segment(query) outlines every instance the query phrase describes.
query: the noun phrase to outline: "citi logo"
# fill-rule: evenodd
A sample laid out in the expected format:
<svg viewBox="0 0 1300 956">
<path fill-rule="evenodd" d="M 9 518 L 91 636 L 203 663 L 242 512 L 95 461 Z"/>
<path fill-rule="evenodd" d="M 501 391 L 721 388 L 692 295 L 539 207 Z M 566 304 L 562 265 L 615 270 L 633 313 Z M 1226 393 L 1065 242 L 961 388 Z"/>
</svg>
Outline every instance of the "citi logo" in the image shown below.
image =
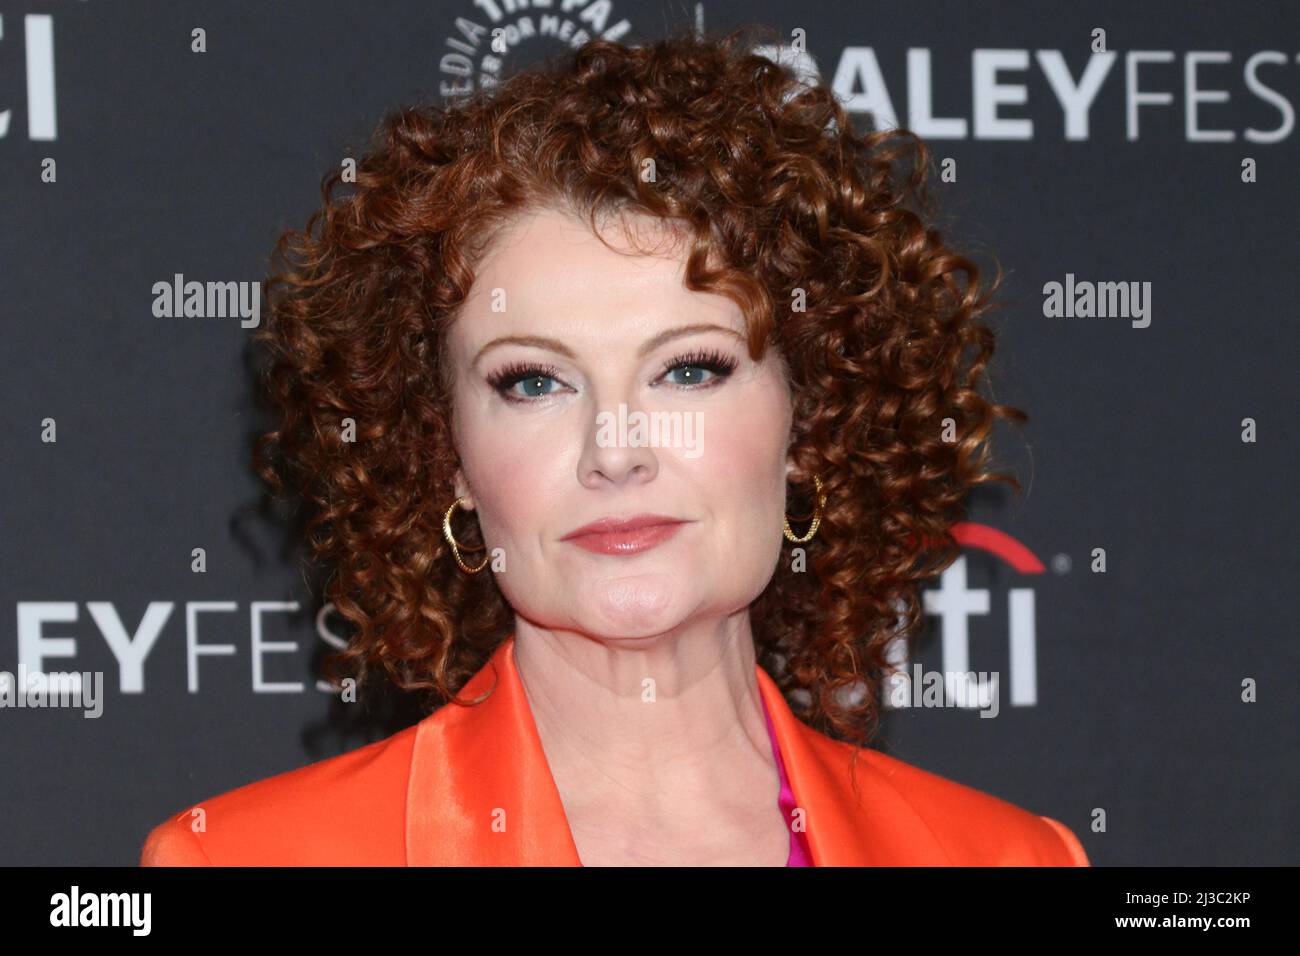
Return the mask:
<svg viewBox="0 0 1300 956">
<path fill-rule="evenodd" d="M 26 87 L 28 138 L 33 141 L 55 141 L 57 134 L 54 59 L 53 18 L 47 14 L 28 14 L 23 17 L 22 43 L 26 66 Z M 18 38 L 7 35 L 4 17 L 0 13 L 0 54 L 13 56 Z M 0 139 L 8 136 L 12 110 L 3 108 L 0 112 Z"/>
<path fill-rule="evenodd" d="M 970 622 L 972 617 L 991 615 L 995 595 L 987 588 L 969 587 L 967 555 L 963 554 L 941 575 L 938 588 L 922 591 L 924 613 L 939 618 L 944 694 L 948 706 L 989 708 L 993 702 L 984 698 L 997 693 L 1001 682 L 981 682 L 970 668 Z M 1006 594 L 1008 655 L 1007 688 L 1011 706 L 1034 706 L 1037 702 L 1035 588 L 1025 586 L 1008 588 Z M 965 550 L 985 552 L 1021 575 L 1042 575 L 1047 569 L 1034 553 L 1015 538 L 988 525 L 962 521 L 952 527 L 952 535 Z M 906 674 L 906 645 L 899 641 L 888 659 L 896 674 Z"/>
</svg>

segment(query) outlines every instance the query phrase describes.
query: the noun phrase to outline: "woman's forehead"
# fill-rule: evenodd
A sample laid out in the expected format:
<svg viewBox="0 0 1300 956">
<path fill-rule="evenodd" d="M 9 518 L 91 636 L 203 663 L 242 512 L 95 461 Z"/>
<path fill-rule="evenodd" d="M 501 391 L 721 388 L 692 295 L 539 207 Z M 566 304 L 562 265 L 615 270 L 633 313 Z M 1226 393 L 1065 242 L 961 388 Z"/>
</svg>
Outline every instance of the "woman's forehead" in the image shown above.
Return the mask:
<svg viewBox="0 0 1300 956">
<path fill-rule="evenodd" d="M 654 272 L 683 267 L 688 246 L 681 224 L 647 215 L 630 212 L 606 213 L 597 218 L 595 233 L 589 221 L 568 210 L 545 205 L 521 211 L 499 226 L 478 264 L 476 277 L 506 273 L 525 278 L 571 259 L 581 259 L 585 263 L 627 262 L 631 270 Z"/>
<path fill-rule="evenodd" d="M 741 333 L 745 330 L 739 307 L 726 296 L 689 290 L 683 285 L 685 245 L 651 254 L 610 250 L 591 231 L 587 223 L 556 211 L 544 210 L 530 214 L 509 225 L 480 264 L 473 287 L 460 313 L 460 333 L 468 340 L 488 340 L 503 334 L 550 334 L 636 342 L 668 326 L 708 322 Z M 617 226 L 606 230 L 606 239 L 613 242 L 621 238 Z M 663 228 L 649 222 L 648 227 L 664 234 Z"/>
</svg>

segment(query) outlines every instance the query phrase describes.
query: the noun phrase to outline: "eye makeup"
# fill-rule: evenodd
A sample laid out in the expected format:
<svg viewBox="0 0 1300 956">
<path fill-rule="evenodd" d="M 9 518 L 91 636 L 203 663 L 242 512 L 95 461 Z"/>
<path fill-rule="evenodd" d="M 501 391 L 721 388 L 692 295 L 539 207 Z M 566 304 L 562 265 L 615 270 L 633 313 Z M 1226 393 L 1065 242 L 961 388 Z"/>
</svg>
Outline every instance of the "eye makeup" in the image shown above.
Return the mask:
<svg viewBox="0 0 1300 956">
<path fill-rule="evenodd" d="M 713 376 L 701 382 L 669 382 L 670 387 L 686 391 L 696 391 L 721 385 L 736 369 L 738 362 L 734 357 L 715 348 L 704 348 L 677 355 L 663 365 L 655 381 L 681 369 L 703 369 Z M 531 404 L 556 392 L 551 391 L 535 395 L 521 395 L 513 390 L 521 383 L 535 384 L 548 379 L 560 381 L 558 369 L 547 363 L 530 360 L 523 360 L 510 363 L 487 376 L 487 383 L 507 401 L 523 404 Z"/>
</svg>

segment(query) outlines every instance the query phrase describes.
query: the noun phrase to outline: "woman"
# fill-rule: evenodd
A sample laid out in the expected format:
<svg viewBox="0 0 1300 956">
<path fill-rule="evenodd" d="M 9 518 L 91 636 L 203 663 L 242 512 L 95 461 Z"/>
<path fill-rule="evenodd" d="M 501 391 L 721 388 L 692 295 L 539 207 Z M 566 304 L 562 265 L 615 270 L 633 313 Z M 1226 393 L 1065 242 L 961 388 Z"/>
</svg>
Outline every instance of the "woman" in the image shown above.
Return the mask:
<svg viewBox="0 0 1300 956">
<path fill-rule="evenodd" d="M 994 417 L 1024 418 L 976 394 L 993 339 L 979 320 L 991 293 L 910 206 L 924 197 L 925 148 L 903 132 L 858 135 L 828 90 L 801 86 L 739 32 L 716 42 L 681 36 L 638 49 L 591 41 L 565 63 L 532 70 L 453 109 L 407 110 L 388 117 L 348 196 L 335 198 L 336 173 L 307 231 L 282 238 L 264 340 L 273 358 L 266 380 L 282 420 L 259 444 L 260 471 L 277 491 L 290 485 L 316 508 L 309 535 L 318 557 L 336 569 L 326 594 L 357 629 L 332 674 L 380 675 L 446 704 L 409 729 L 355 751 L 247 785 L 192 807 L 150 832 L 141 862 L 158 865 L 1087 865 L 1081 845 L 1066 826 L 870 749 L 889 645 L 919 630 L 918 586 L 957 557 L 949 530 L 973 484 L 1009 478 L 984 472 Z M 908 179 L 892 167 L 916 151 Z"/>
</svg>

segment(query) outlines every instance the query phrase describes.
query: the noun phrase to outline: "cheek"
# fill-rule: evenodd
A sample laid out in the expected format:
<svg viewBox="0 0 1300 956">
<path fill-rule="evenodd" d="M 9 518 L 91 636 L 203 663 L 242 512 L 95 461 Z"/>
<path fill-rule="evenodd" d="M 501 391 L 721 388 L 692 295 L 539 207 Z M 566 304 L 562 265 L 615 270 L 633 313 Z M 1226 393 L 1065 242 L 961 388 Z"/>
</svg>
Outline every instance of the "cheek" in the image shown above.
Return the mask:
<svg viewBox="0 0 1300 956">
<path fill-rule="evenodd" d="M 740 523 L 750 528 L 767 523 L 774 513 L 779 523 L 785 492 L 785 456 L 789 423 L 789 408 L 778 393 L 763 390 L 705 419 L 704 453 L 695 463 L 701 480 L 710 490 L 711 497 Z"/>
<path fill-rule="evenodd" d="M 462 460 L 475 495 L 479 519 L 485 533 L 495 546 L 510 547 L 524 545 L 529 535 L 539 533 L 548 527 L 547 517 L 553 513 L 554 491 L 561 486 L 563 463 L 555 453 L 555 444 L 540 440 L 538 429 L 505 428 L 489 423 L 476 423 L 466 430 L 476 436 L 472 446 L 462 449 Z"/>
</svg>

